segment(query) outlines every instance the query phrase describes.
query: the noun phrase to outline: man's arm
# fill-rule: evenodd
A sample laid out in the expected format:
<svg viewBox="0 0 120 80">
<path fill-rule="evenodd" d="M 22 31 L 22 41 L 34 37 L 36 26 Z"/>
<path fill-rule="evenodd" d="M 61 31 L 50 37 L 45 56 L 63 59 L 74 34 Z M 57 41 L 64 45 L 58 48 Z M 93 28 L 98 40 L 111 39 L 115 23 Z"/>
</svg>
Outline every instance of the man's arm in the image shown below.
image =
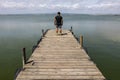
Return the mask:
<svg viewBox="0 0 120 80">
<path fill-rule="evenodd" d="M 61 20 L 61 25 L 63 25 L 63 17 Z"/>
</svg>

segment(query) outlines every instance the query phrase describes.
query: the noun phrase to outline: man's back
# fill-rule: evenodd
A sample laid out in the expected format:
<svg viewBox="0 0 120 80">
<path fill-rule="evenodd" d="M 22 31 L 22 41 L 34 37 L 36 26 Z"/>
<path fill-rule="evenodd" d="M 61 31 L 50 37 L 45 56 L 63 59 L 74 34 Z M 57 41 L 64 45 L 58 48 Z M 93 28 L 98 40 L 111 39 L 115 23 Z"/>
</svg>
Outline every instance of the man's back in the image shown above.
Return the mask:
<svg viewBox="0 0 120 80">
<path fill-rule="evenodd" d="M 56 27 L 56 32 L 57 34 L 60 28 L 60 33 L 62 33 L 62 28 L 63 22 L 63 18 L 60 14 L 60 11 L 59 13 L 58 11 L 57 16 L 54 17 L 54 23 Z"/>
<path fill-rule="evenodd" d="M 58 17 L 58 15 L 55 17 L 56 21 L 57 26 L 58 25 L 62 25 L 62 16 L 59 15 Z"/>
</svg>

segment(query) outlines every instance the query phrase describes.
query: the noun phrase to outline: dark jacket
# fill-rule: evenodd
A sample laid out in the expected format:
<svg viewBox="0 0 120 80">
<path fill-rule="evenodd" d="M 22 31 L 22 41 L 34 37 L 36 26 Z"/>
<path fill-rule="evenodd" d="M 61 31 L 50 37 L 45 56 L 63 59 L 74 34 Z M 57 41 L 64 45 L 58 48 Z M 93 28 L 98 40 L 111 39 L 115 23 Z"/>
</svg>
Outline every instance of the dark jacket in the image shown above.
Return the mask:
<svg viewBox="0 0 120 80">
<path fill-rule="evenodd" d="M 63 25 L 62 19 L 64 18 L 61 16 L 57 16 L 59 15 L 55 16 L 56 21 L 55 24 L 55 25 L 59 25 L 57 26 L 62 25 Z"/>
</svg>

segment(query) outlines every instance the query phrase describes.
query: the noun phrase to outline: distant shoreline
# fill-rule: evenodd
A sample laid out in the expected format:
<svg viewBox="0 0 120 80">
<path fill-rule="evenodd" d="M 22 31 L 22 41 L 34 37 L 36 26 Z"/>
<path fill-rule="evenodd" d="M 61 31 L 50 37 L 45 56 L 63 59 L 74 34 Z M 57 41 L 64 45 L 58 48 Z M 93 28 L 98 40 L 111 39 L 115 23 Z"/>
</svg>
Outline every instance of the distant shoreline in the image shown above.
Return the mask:
<svg viewBox="0 0 120 80">
<path fill-rule="evenodd" d="M 84 14 L 72 13 L 63 13 L 64 16 L 64 14 L 67 15 L 82 15 L 95 16 L 120 16 L 120 14 Z M 7 16 L 8 15 L 8 16 L 11 15 L 55 15 L 57 13 L 25 13 L 27 14 L 0 14 L 0 16 L 5 16 L 3 15 Z"/>
</svg>

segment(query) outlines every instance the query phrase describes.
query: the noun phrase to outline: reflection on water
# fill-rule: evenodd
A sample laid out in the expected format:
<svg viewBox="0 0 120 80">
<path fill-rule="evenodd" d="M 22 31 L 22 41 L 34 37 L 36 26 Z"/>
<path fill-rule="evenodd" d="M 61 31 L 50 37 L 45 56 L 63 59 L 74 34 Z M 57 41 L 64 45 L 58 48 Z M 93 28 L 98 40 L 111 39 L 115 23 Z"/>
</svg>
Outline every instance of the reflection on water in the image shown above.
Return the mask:
<svg viewBox="0 0 120 80">
<path fill-rule="evenodd" d="M 79 38 L 79 35 L 83 35 L 84 37 L 84 46 L 87 47 L 89 53 L 88 53 L 92 59 L 97 65 L 103 73 L 107 79 L 114 80 L 119 80 L 120 78 L 119 76 L 120 72 L 120 56 L 119 52 L 120 48 L 120 22 L 120 16 L 100 16 L 80 15 L 69 15 L 65 14 L 63 15 L 64 19 L 64 23 L 63 28 L 66 29 L 70 29 L 71 26 L 73 26 L 73 30 L 77 37 Z M 54 15 L 52 14 L 46 15 L 40 14 L 42 15 L 14 15 L 0 16 L 0 79 L 3 80 L 13 80 L 14 74 L 16 69 L 21 67 L 22 66 L 21 57 L 21 51 L 23 47 L 26 47 L 27 49 L 27 56 L 28 58 L 31 54 L 31 50 L 33 45 L 35 45 L 40 37 L 41 33 L 41 29 L 50 29 L 54 28 L 53 21 Z"/>
</svg>

